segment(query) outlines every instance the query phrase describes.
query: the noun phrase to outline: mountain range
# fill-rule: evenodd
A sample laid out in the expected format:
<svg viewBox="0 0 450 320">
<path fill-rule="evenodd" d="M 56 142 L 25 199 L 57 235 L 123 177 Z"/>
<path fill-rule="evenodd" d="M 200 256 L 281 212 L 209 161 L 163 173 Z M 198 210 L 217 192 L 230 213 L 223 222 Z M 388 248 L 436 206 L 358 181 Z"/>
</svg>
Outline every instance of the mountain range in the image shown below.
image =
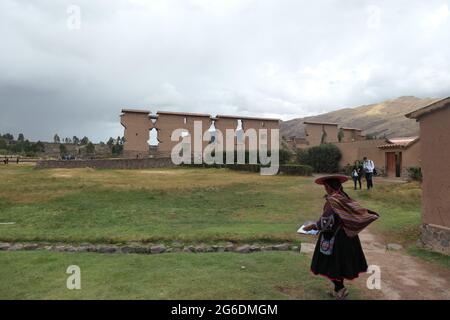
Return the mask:
<svg viewBox="0 0 450 320">
<path fill-rule="evenodd" d="M 281 122 L 280 127 L 280 135 L 289 138 L 294 136 L 300 138 L 305 136 L 303 121 L 325 122 L 338 123 L 346 127 L 359 128 L 363 130 L 363 134 L 389 138 L 396 137 L 416 136 L 419 135 L 419 124 L 414 120 L 409 119 L 404 116 L 407 113 L 425 106 L 440 99 L 426 98 L 423 99 L 412 96 L 404 96 L 398 98 L 387 100 L 379 103 L 350 108 L 346 108 L 315 116 L 303 117 Z"/>
</svg>

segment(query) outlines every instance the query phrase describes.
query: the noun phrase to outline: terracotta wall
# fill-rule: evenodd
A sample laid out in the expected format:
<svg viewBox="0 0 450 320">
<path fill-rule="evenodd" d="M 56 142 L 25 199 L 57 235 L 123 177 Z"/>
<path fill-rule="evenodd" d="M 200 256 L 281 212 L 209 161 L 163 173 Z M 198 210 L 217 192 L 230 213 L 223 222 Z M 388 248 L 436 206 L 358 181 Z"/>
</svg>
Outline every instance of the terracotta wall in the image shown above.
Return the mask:
<svg viewBox="0 0 450 320">
<path fill-rule="evenodd" d="M 121 116 L 121 124 L 125 127 L 124 134 L 125 141 L 124 148 L 124 156 L 131 158 L 142 158 L 148 156 L 149 152 L 149 147 L 148 143 L 149 139 L 149 132 L 153 125 L 149 117 L 149 112 L 124 112 Z"/>
<path fill-rule="evenodd" d="M 411 167 L 420 167 L 421 165 L 421 157 L 420 153 L 421 147 L 420 148 L 421 142 L 420 140 L 411 145 L 406 149 L 402 151 L 402 165 L 403 169 L 405 169 Z"/>
<path fill-rule="evenodd" d="M 203 141 L 203 135 L 208 132 L 211 127 L 213 119 L 207 114 L 182 113 L 176 112 L 158 112 L 156 120 L 153 124 L 148 112 L 136 110 L 123 110 L 121 117 L 121 122 L 125 129 L 125 135 L 124 156 L 130 158 L 137 158 L 148 157 L 150 153 L 149 149 L 150 129 L 156 128 L 159 143 L 157 147 L 153 147 L 152 155 L 156 152 L 159 156 L 169 156 L 175 145 L 179 144 L 182 139 L 176 141 L 172 141 L 171 136 L 175 129 L 184 129 L 190 136 L 191 141 L 192 153 L 195 152 L 194 147 L 197 141 L 201 141 L 201 150 L 203 151 L 210 142 L 210 139 Z M 228 129 L 235 131 L 239 120 L 241 120 L 244 131 L 248 129 L 255 129 L 256 135 L 256 148 L 258 148 L 259 137 L 257 130 L 266 129 L 267 143 L 267 147 L 270 148 L 272 140 L 271 129 L 279 129 L 279 120 L 245 117 L 217 116 L 214 120 L 215 128 L 221 131 L 225 138 L 227 128 Z M 245 147 L 247 151 L 251 147 L 248 137 L 245 141 Z M 201 124 L 199 132 L 194 131 L 196 122 Z M 234 135 L 234 150 L 237 146 L 236 132 Z M 194 134 L 198 134 L 199 139 L 195 139 Z M 223 142 L 218 139 L 218 143 Z"/>
<path fill-rule="evenodd" d="M 449 199 L 450 191 L 450 113 L 450 107 L 433 112 L 420 118 L 420 124 L 421 138 L 420 142 L 421 156 L 421 164 L 423 176 L 422 191 L 423 189 L 422 214 L 423 223 L 442 226 L 450 228 L 450 203 Z"/>
<path fill-rule="evenodd" d="M 231 129 L 236 130 L 238 123 L 238 117 L 234 118 L 230 117 L 223 117 L 217 116 L 214 122 L 215 129 L 220 131 L 222 135 L 222 137 L 217 136 L 216 143 L 222 144 L 223 146 L 224 151 L 226 147 L 223 140 L 225 140 L 226 131 L 227 129 Z M 233 140 L 234 146 L 234 150 L 236 150 L 237 138 L 236 140 L 236 136 Z"/>
<path fill-rule="evenodd" d="M 346 129 L 342 129 L 343 133 L 343 136 L 341 142 L 350 142 L 355 141 L 362 140 L 363 137 L 361 137 L 361 132 L 360 130 Z"/>
<path fill-rule="evenodd" d="M 377 147 L 386 143 L 384 139 L 377 139 L 375 140 L 364 140 L 352 142 L 348 142 L 334 143 L 340 150 L 342 154 L 342 158 L 340 162 L 340 167 L 342 168 L 349 164 L 353 165 L 356 160 L 362 160 L 364 156 L 366 156 L 373 161 L 374 161 L 376 168 L 381 169 L 383 172 L 385 165 L 384 152 Z"/>
<path fill-rule="evenodd" d="M 322 141 L 322 136 L 324 131 L 327 133 L 326 137 L 324 142 L 331 143 L 338 142 L 338 125 L 322 124 L 317 124 L 305 123 L 306 139 L 310 147 L 320 145 Z"/>
<path fill-rule="evenodd" d="M 194 131 L 194 121 L 199 121 L 202 125 L 202 134 L 206 131 L 208 131 L 211 125 L 211 120 L 210 115 L 179 114 L 173 113 L 157 112 L 158 116 L 155 125 L 158 130 L 158 141 L 159 139 L 158 151 L 169 156 L 174 146 L 178 144 L 181 140 L 177 141 L 171 141 L 172 132 L 177 129 L 185 129 L 191 136 L 191 143 L 192 151 L 193 153 L 194 143 L 193 137 Z M 202 141 L 202 148 L 204 149 L 208 145 L 209 141 Z"/>
<path fill-rule="evenodd" d="M 272 120 L 252 119 L 243 119 L 242 122 L 243 122 L 242 126 L 244 130 L 245 131 L 251 128 L 256 130 L 257 134 L 257 149 L 258 147 L 260 142 L 259 137 L 260 135 L 258 134 L 259 130 L 263 130 L 260 132 L 267 137 L 267 149 L 271 149 L 271 140 L 272 142 L 271 131 L 273 129 L 279 129 L 279 122 L 277 119 L 276 121 Z M 250 149 L 248 142 L 248 139 L 246 139 L 245 143 L 247 151 L 248 150 Z"/>
</svg>

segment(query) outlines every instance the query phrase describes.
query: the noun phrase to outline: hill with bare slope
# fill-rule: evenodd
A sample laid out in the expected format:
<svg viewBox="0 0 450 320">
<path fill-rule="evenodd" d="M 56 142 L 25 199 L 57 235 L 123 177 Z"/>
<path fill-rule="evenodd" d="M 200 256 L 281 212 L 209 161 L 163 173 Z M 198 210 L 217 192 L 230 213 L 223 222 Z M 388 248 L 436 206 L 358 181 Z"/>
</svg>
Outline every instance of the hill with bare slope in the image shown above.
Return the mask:
<svg viewBox="0 0 450 320">
<path fill-rule="evenodd" d="M 302 118 L 298 118 L 282 122 L 280 128 L 281 136 L 288 137 L 296 136 L 297 137 L 304 137 L 304 121 L 313 121 L 339 123 L 345 126 L 359 128 L 363 129 L 363 134 L 391 137 L 410 136 L 419 135 L 419 124 L 414 120 L 409 119 L 404 116 L 407 113 L 425 106 L 437 100 L 429 98 L 422 99 L 411 96 L 405 96 L 375 104 L 361 106 L 353 108 L 347 108 L 319 115 Z"/>
</svg>

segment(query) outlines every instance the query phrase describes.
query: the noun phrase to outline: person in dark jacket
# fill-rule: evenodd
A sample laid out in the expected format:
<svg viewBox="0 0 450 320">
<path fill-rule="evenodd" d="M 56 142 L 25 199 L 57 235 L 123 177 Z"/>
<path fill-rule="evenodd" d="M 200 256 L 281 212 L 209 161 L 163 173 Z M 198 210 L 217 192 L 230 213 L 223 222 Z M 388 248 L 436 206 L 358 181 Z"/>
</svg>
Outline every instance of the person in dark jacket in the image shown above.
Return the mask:
<svg viewBox="0 0 450 320">
<path fill-rule="evenodd" d="M 319 230 L 320 234 L 315 249 L 311 265 L 312 274 L 325 276 L 332 281 L 334 285 L 334 290 L 329 293 L 337 299 L 344 299 L 348 295 L 348 291 L 344 284 L 344 279 L 351 280 L 357 278 L 360 273 L 367 271 L 368 266 L 365 257 L 358 235 L 359 232 L 372 222 L 378 218 L 378 214 L 362 207 L 345 193 L 342 184 L 349 179 L 342 175 L 333 175 L 316 179 L 315 183 L 324 185 L 326 192 L 323 213 L 319 220 L 315 223 L 304 227 L 304 231 Z"/>
</svg>

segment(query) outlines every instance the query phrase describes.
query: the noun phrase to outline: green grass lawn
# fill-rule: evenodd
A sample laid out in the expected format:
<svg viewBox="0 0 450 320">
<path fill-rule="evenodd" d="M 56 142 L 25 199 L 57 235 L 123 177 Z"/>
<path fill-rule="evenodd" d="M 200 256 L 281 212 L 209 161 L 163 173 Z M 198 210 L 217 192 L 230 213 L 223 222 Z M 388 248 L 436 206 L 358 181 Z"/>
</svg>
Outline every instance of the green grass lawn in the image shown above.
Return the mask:
<svg viewBox="0 0 450 320">
<path fill-rule="evenodd" d="M 408 253 L 412 255 L 420 258 L 429 262 L 437 264 L 442 266 L 448 269 L 450 269 L 450 256 L 445 255 L 440 253 L 434 252 L 421 248 L 418 247 L 414 245 L 411 245 L 408 249 Z"/>
<path fill-rule="evenodd" d="M 326 292 L 331 287 L 330 282 L 324 278 L 311 276 L 309 270 L 310 261 L 306 256 L 291 252 L 266 252 L 248 254 L 226 253 L 195 254 L 183 253 L 156 255 L 114 255 L 90 253 L 53 253 L 37 252 L 0 252 L 1 277 L 0 286 L 0 299 L 328 299 Z M 78 265 L 81 270 L 81 290 L 69 290 L 66 286 L 67 277 L 66 270 L 69 265 Z M 349 285 L 352 299 L 366 298 L 373 292 L 361 291 L 352 281 Z M 358 282 L 365 283 L 362 278 Z"/>
<path fill-rule="evenodd" d="M 365 190 L 359 191 L 349 191 L 350 195 L 359 201 L 368 208 L 380 213 L 380 217 L 376 222 L 371 225 L 371 230 L 380 234 L 389 242 L 395 242 L 400 243 L 406 246 L 415 242 L 420 236 L 421 212 L 421 192 L 420 185 L 414 181 L 410 183 L 386 183 L 376 184 L 374 189 L 370 191 Z"/>
<path fill-rule="evenodd" d="M 216 169 L 171 168 L 167 169 L 130 170 L 55 169 L 37 170 L 31 166 L 0 166 L 0 222 L 15 222 L 15 225 L 0 225 L 0 241 L 37 241 L 79 243 L 83 242 L 112 243 L 139 242 L 217 242 L 228 241 L 249 243 L 314 240 L 296 235 L 297 228 L 306 220 L 317 220 L 322 211 L 324 190 L 313 183 L 313 177 L 263 176 L 259 174 Z M 233 253 L 137 255 L 44 252 L 9 252 L 0 252 L 0 298 L 60 299 L 73 298 L 103 298 L 202 299 L 206 298 L 243 299 L 299 299 L 326 298 L 325 291 L 329 281 L 309 275 L 309 257 L 291 252 L 264 252 L 245 255 Z M 391 241 L 408 245 L 417 239 L 420 222 L 420 189 L 418 183 L 396 184 L 379 182 L 372 191 L 352 191 L 350 182 L 346 184 L 347 191 L 364 205 L 380 213 L 381 217 L 370 229 Z M 65 288 L 66 268 L 73 263 L 82 268 L 82 291 L 70 291 Z M 354 298 L 367 298 L 369 293 L 365 289 L 363 294 L 355 288 Z"/>
<path fill-rule="evenodd" d="M 15 222 L 15 225 L 0 225 L 0 241 L 109 242 L 107 243 L 138 241 L 148 242 L 163 241 L 207 242 L 222 241 L 250 242 L 259 241 L 294 241 L 300 239 L 294 231 L 306 220 L 315 220 L 320 216 L 323 204 L 323 188 L 313 183 L 313 178 L 286 176 L 263 176 L 252 173 L 230 171 L 225 169 L 196 169 L 108 170 L 73 169 L 36 170 L 30 167 L 1 166 L 0 171 L 3 187 L 0 191 L 0 222 Z M 385 234 L 398 241 L 416 239 L 420 220 L 420 190 L 417 184 L 380 184 L 372 191 L 349 191 L 351 195 L 372 209 L 381 213 L 381 218 L 373 225 L 374 229 Z"/>
<path fill-rule="evenodd" d="M 288 177 L 266 177 L 255 174 L 213 169 L 167 169 L 140 171 L 143 180 L 136 185 L 132 184 L 135 175 L 140 172 L 103 170 L 97 171 L 76 170 L 38 171 L 25 168 L 13 175 L 8 171 L 10 183 L 18 192 L 11 195 L 12 189 L 0 191 L 0 221 L 14 221 L 15 225 L 1 226 L 0 241 L 46 241 L 91 242 L 166 241 L 176 240 L 189 241 L 280 241 L 297 239 L 296 228 L 305 220 L 319 217 L 322 205 L 321 189 L 313 185 L 311 178 Z M 28 198 L 27 192 L 21 192 L 22 188 L 33 194 Z M 34 183 L 35 175 L 40 179 Z"/>
</svg>

